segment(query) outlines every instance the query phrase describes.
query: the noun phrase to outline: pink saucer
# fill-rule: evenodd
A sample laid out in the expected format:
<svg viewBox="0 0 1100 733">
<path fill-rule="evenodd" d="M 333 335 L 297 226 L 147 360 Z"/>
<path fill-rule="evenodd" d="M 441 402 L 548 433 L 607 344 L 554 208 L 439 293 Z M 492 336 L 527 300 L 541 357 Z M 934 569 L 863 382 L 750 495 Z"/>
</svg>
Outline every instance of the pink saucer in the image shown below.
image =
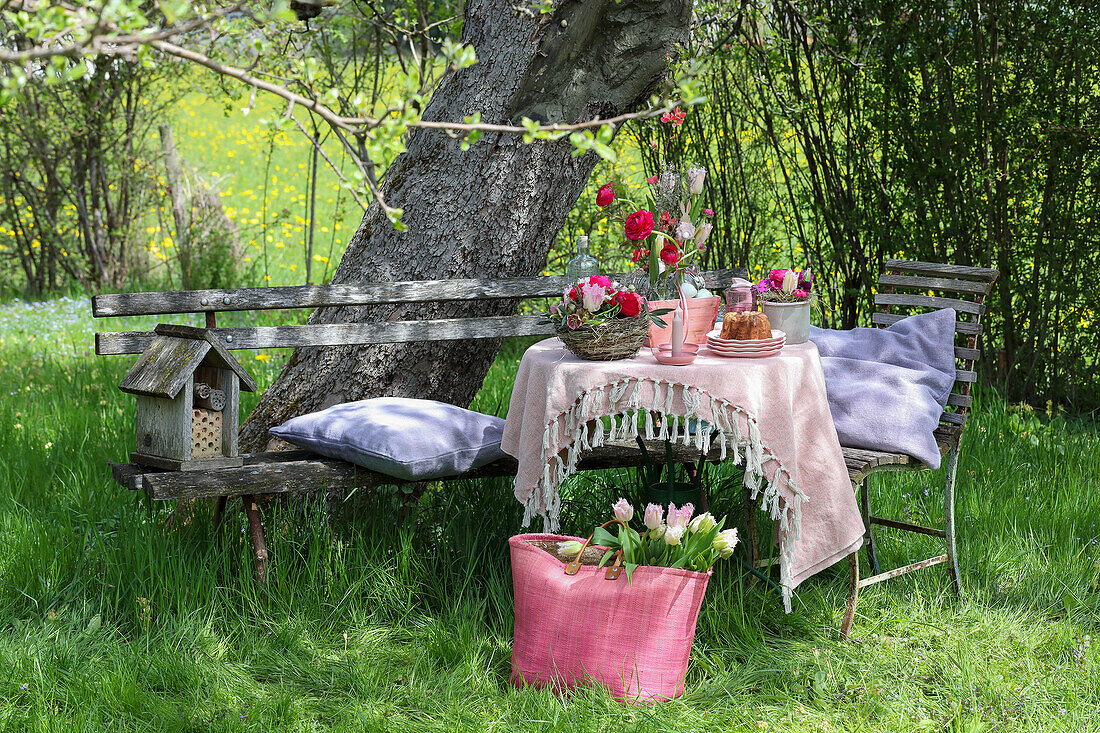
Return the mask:
<svg viewBox="0 0 1100 733">
<path fill-rule="evenodd" d="M 663 344 L 653 351 L 653 356 L 659 363 L 667 365 L 687 365 L 693 363 L 698 353 L 700 346 L 696 344 L 684 343 L 682 349 L 682 353 L 677 356 L 672 355 L 671 350 L 671 344 Z"/>
<path fill-rule="evenodd" d="M 693 363 L 696 358 L 696 353 L 684 353 L 679 356 L 674 356 L 666 352 L 659 352 L 654 354 L 655 359 L 661 364 L 670 365 L 687 365 Z"/>
</svg>

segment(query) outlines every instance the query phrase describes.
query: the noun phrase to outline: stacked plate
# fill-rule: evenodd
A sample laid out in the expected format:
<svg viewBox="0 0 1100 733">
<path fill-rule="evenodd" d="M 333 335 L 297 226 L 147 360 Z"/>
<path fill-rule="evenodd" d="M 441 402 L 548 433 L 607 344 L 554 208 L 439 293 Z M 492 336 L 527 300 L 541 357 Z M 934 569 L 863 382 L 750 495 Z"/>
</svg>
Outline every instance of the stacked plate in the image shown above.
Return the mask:
<svg viewBox="0 0 1100 733">
<path fill-rule="evenodd" d="M 772 330 L 772 337 L 765 339 L 743 340 L 725 339 L 720 337 L 720 330 L 716 329 L 707 334 L 707 349 L 718 356 L 733 358 L 761 358 L 777 355 L 785 344 L 786 337 L 784 332 L 777 330 Z"/>
</svg>

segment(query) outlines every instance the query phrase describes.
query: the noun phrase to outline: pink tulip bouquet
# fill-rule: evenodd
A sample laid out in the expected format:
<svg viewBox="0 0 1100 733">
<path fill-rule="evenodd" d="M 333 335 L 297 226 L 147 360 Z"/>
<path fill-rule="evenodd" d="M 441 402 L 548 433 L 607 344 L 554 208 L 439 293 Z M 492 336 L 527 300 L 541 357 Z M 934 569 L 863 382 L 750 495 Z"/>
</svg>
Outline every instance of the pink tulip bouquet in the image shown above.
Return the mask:
<svg viewBox="0 0 1100 733">
<path fill-rule="evenodd" d="M 717 520 L 708 512 L 694 516 L 694 506 L 689 503 L 678 508 L 673 504 L 668 504 L 667 515 L 663 506 L 651 503 L 646 507 L 642 520 L 643 529 L 630 526 L 635 517 L 634 507 L 625 499 L 621 499 L 612 506 L 617 533 L 600 526 L 595 529 L 591 540 L 592 544 L 607 548 L 600 562 L 601 568 L 618 553 L 622 552 L 622 564 L 629 580 L 634 569 L 640 566 L 657 566 L 707 572 L 718 559 L 731 557 L 738 540 L 736 528 L 723 530 L 725 519 Z M 571 540 L 559 543 L 558 548 L 560 556 L 569 557 L 580 554 L 583 543 Z"/>
<path fill-rule="evenodd" d="M 775 269 L 771 270 L 768 277 L 756 283 L 753 287 L 761 300 L 784 303 L 801 302 L 810 300 L 813 296 L 812 290 L 814 279 L 812 271 L 808 268 L 800 271 L 792 269 Z"/>
</svg>

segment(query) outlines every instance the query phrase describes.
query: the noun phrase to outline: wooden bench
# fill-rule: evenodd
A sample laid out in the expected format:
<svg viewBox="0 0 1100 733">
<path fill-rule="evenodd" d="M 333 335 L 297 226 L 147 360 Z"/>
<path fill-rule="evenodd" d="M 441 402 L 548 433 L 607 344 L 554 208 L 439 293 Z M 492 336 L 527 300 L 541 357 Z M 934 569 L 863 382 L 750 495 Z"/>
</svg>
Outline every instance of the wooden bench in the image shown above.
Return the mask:
<svg viewBox="0 0 1100 733">
<path fill-rule="evenodd" d="M 538 315 L 457 318 L 441 320 L 331 324 L 315 324 L 218 328 L 217 313 L 452 301 L 504 300 L 514 303 L 527 298 L 559 298 L 568 283 L 564 275 L 514 279 L 427 281 L 107 294 L 93 296 L 92 307 L 94 317 L 127 317 L 203 313 L 210 336 L 228 350 L 339 346 L 552 335 L 552 328 Z M 228 498 L 240 497 L 250 526 L 256 559 L 257 578 L 262 582 L 266 575 L 267 554 L 256 496 L 319 489 L 341 490 L 404 483 L 398 479 L 300 450 L 244 455 L 242 466 L 192 471 L 160 470 L 132 462 L 112 465 L 113 478 L 127 489 L 144 491 L 154 501 L 216 497 L 215 523 L 219 524 Z M 95 349 L 97 355 L 141 354 L 157 335 L 150 331 L 96 332 Z M 640 464 L 640 452 L 635 444 L 611 444 L 584 454 L 577 468 L 584 470 L 635 466 Z M 509 457 L 454 478 L 474 478 L 515 476 L 516 460 Z M 703 276 L 721 286 L 746 275 L 744 269 L 708 271 Z M 677 446 L 676 458 L 689 461 L 695 458 L 685 446 Z"/>
</svg>

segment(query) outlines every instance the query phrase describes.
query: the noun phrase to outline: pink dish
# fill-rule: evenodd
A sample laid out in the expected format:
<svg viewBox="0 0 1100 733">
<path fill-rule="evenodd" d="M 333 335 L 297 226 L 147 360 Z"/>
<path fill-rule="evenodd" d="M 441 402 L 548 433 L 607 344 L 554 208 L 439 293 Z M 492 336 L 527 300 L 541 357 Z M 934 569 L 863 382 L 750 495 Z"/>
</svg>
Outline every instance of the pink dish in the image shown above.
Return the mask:
<svg viewBox="0 0 1100 733">
<path fill-rule="evenodd" d="M 751 346 L 755 347 L 766 346 L 785 343 L 785 333 L 776 329 L 772 331 L 772 337 L 767 339 L 752 339 L 744 340 L 728 339 L 720 338 L 720 329 L 715 329 L 707 334 L 707 342 L 721 346 Z"/>
<path fill-rule="evenodd" d="M 696 353 L 685 353 L 679 356 L 672 356 L 670 352 L 658 352 L 653 355 L 659 363 L 667 365 L 674 365 L 678 366 L 692 364 L 696 358 Z"/>
<path fill-rule="evenodd" d="M 708 346 L 707 349 L 712 354 L 724 358 L 762 358 L 774 356 L 780 354 L 782 350 L 781 347 L 764 350 L 755 351 L 733 352 L 718 349 L 712 346 Z"/>
</svg>

